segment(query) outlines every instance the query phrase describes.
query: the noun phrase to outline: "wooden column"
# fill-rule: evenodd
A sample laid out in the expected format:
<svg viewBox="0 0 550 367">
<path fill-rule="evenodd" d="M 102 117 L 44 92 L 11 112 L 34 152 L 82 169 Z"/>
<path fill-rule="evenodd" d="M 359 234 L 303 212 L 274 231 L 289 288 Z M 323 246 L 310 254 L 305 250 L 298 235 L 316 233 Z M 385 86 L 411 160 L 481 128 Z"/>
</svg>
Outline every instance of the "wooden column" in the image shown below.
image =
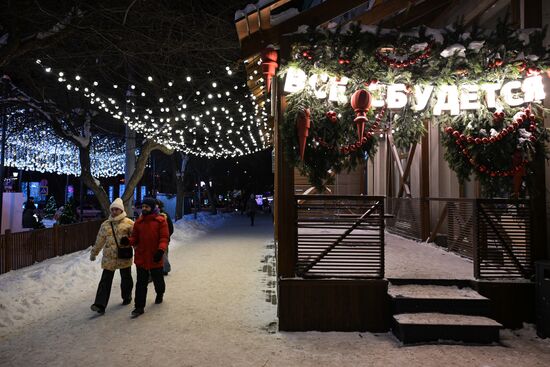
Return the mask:
<svg viewBox="0 0 550 367">
<path fill-rule="evenodd" d="M 547 241 L 547 227 L 546 194 L 545 163 L 544 152 L 537 152 L 533 165 L 533 190 L 529 193 L 531 201 L 531 207 L 533 222 L 531 227 L 535 229 L 532 234 L 533 238 L 533 244 L 532 255 L 534 260 L 544 259 L 548 257 L 549 251 Z M 542 26 L 542 0 L 530 0 L 528 1 L 520 1 L 520 11 L 522 28 L 538 28 Z"/>
<path fill-rule="evenodd" d="M 429 152 L 429 146 L 430 124 L 429 120 L 424 120 L 424 126 L 427 132 L 421 139 L 421 161 L 420 184 L 420 199 L 421 201 L 420 206 L 421 228 L 421 236 L 423 240 L 427 239 L 430 235 L 430 207 L 429 202 L 425 199 L 430 196 L 430 168 L 429 161 L 430 157 Z"/>
<path fill-rule="evenodd" d="M 284 112 L 286 108 L 286 99 L 283 94 L 282 81 L 278 77 L 272 81 L 272 88 L 275 88 L 276 103 L 274 125 L 275 169 L 275 204 L 277 259 L 277 274 L 279 278 L 294 277 L 297 258 L 296 240 L 297 236 L 296 219 L 296 208 L 294 198 L 294 171 L 293 167 L 289 165 L 285 157 L 284 147 L 282 141 L 280 128 L 284 118 Z M 281 42 L 280 59 L 287 59 L 290 49 L 288 41 Z"/>
</svg>

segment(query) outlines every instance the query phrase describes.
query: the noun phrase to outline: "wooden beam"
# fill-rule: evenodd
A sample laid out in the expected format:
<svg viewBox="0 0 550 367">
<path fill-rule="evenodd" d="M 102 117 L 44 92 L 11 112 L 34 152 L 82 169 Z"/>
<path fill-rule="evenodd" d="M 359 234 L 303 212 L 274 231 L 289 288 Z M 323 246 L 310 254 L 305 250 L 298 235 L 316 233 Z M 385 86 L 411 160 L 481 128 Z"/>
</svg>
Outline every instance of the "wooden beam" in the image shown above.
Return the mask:
<svg viewBox="0 0 550 367">
<path fill-rule="evenodd" d="M 452 4 L 454 0 L 427 0 L 417 5 L 411 6 L 408 10 L 404 11 L 392 18 L 382 22 L 381 26 L 389 28 L 406 28 L 426 24 L 432 21 L 432 17 L 439 15 L 444 9 Z"/>
<path fill-rule="evenodd" d="M 275 97 L 276 108 L 274 110 L 275 116 L 275 128 L 274 132 L 276 165 L 275 174 L 275 214 L 276 226 L 275 226 L 277 250 L 277 273 L 279 277 L 294 277 L 297 260 L 297 246 L 296 209 L 294 197 L 294 169 L 290 165 L 285 157 L 284 148 L 282 140 L 280 127 L 283 121 L 283 118 L 286 107 L 286 99 L 282 92 L 282 81 L 277 78 L 273 81 L 273 87 L 272 96 Z M 290 51 L 290 45 L 285 37 L 281 43 L 281 54 L 286 57 Z"/>
<path fill-rule="evenodd" d="M 308 25 L 314 27 L 327 22 L 334 18 L 355 8 L 356 7 L 364 4 L 365 0 L 327 0 L 320 4 L 302 12 L 294 17 L 286 20 L 275 26 L 260 32 L 251 32 L 249 36 L 241 40 L 241 50 L 243 58 L 247 58 L 258 53 L 269 44 L 279 44 L 283 35 L 294 32 L 302 25 Z"/>
<path fill-rule="evenodd" d="M 427 199 L 430 195 L 430 174 L 429 157 L 430 159 L 429 150 L 429 135 L 430 128 L 429 124 L 430 122 L 427 118 L 424 122 L 424 126 L 427 132 L 421 139 L 421 161 L 420 184 L 421 212 L 421 230 L 422 238 L 425 239 L 430 235 L 430 205 Z"/>
<path fill-rule="evenodd" d="M 544 152 L 537 151 L 533 163 L 533 189 L 529 194 L 531 201 L 531 218 L 533 219 L 532 226 L 533 229 L 532 234 L 533 242 L 532 255 L 534 261 L 548 258 L 550 251 L 550 244 L 548 243 L 547 230 L 546 183 L 545 173 L 546 172 Z M 526 28 L 533 28 L 542 27 L 542 0 L 522 1 L 524 7 L 522 13 L 524 20 L 520 23 Z"/>
<path fill-rule="evenodd" d="M 382 2 L 377 2 L 371 10 L 353 19 L 363 24 L 378 24 L 384 19 L 397 13 L 411 6 L 411 0 L 389 0 Z"/>
<path fill-rule="evenodd" d="M 392 134 L 390 129 L 388 132 L 388 139 L 389 147 L 391 151 L 392 155 L 398 169 L 400 183 L 400 187 L 399 191 L 401 192 L 401 187 L 404 187 L 405 192 L 410 198 L 411 194 L 408 184 L 405 183 L 406 178 L 399 154 L 395 145 Z"/>
<path fill-rule="evenodd" d="M 441 12 L 439 16 L 430 23 L 431 26 L 440 27 L 446 26 L 447 24 L 452 23 L 462 17 L 465 26 L 470 25 L 474 22 L 496 3 L 499 0 L 476 0 L 474 1 L 454 1 L 454 6 L 447 7 L 445 11 Z"/>
<path fill-rule="evenodd" d="M 417 144 L 415 142 L 411 147 L 404 172 L 404 174 L 402 179 L 397 197 L 401 197 L 403 195 L 403 191 L 404 189 L 406 180 L 409 178 L 412 164 Z M 409 190 L 409 195 L 412 196 L 410 193 L 410 188 L 407 184 L 407 186 Z"/>
<path fill-rule="evenodd" d="M 252 30 L 249 26 L 250 18 L 257 18 L 257 22 L 259 26 L 259 29 L 263 30 L 271 28 L 270 18 L 272 11 L 290 2 L 296 0 L 279 0 L 259 9 L 255 12 L 247 14 L 243 17 L 235 21 L 235 24 L 239 40 L 240 41 L 248 36 L 253 33 L 259 30 L 257 29 Z"/>
</svg>

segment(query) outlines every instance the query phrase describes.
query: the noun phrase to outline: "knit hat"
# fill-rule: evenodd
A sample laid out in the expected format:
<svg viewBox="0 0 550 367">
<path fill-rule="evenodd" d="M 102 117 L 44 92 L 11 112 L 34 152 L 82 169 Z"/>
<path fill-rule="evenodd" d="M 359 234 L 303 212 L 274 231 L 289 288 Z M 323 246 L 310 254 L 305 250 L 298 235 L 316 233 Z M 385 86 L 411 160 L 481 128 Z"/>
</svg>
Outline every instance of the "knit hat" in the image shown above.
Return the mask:
<svg viewBox="0 0 550 367">
<path fill-rule="evenodd" d="M 121 199 L 122 198 L 116 198 L 112 203 L 110 206 L 110 209 L 116 208 L 121 210 L 123 211 L 125 210 L 123 202 Z"/>
<path fill-rule="evenodd" d="M 149 197 L 145 197 L 144 199 L 143 197 L 142 204 L 148 205 L 147 206 L 151 207 L 151 209 L 155 209 L 156 205 L 157 205 L 157 201 L 155 198 Z"/>
</svg>

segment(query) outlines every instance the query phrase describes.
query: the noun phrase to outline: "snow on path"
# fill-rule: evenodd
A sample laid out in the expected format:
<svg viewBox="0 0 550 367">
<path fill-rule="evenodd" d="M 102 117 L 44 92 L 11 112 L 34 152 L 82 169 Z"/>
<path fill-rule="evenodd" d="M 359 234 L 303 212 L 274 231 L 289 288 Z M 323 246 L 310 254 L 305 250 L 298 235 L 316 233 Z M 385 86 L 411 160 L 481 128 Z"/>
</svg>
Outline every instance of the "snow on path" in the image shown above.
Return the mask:
<svg viewBox="0 0 550 367">
<path fill-rule="evenodd" d="M 71 274 L 85 290 L 65 292 L 56 302 L 56 312 L 35 312 L 37 317 L 30 325 L 11 328 L 0 340 L 0 366 L 208 366 L 483 366 L 546 366 L 550 356 L 550 341 L 537 340 L 531 327 L 516 332 L 506 331 L 502 332 L 502 345 L 488 346 L 432 345 L 401 347 L 389 333 L 275 333 L 276 309 L 272 302 L 273 268 L 272 223 L 268 216 L 259 216 L 255 227 L 248 226 L 247 217 L 236 215 L 218 222 L 218 227 L 207 231 L 192 221 L 180 225 L 171 245 L 172 272 L 167 278 L 167 290 L 164 304 L 153 305 L 153 290 L 150 286 L 146 313 L 137 319 L 130 319 L 131 306 L 121 306 L 118 290 L 114 285 L 110 304 L 104 316 L 97 316 L 89 310 L 100 274 L 99 263 L 94 263 L 89 286 L 79 279 L 78 272 L 86 268 L 86 260 L 75 261 L 70 256 L 53 260 L 62 269 L 70 268 L 72 263 L 76 274 Z M 25 273 L 17 271 L 18 276 L 0 277 L 0 286 L 12 294 L 11 286 Z M 44 274 L 37 282 L 36 289 L 40 291 L 40 284 L 51 291 L 42 290 L 45 298 L 57 288 L 45 285 L 52 280 Z M 54 284 L 69 284 L 57 279 Z M 113 285 L 120 284 L 117 276 Z"/>
<path fill-rule="evenodd" d="M 390 278 L 436 279 L 473 279 L 473 265 L 472 261 L 444 249 L 434 244 L 410 240 L 390 233 L 386 232 L 385 237 L 385 277 Z"/>
</svg>

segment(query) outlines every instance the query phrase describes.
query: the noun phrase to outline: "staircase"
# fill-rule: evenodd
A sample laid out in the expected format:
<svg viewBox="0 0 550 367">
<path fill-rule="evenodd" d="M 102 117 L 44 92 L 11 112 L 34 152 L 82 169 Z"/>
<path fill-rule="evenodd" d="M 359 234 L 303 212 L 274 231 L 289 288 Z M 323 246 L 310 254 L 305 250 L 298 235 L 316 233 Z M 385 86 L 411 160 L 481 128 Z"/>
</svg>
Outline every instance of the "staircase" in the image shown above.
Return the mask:
<svg viewBox="0 0 550 367">
<path fill-rule="evenodd" d="M 499 331 L 502 325 L 488 317 L 489 313 L 490 300 L 484 297 L 469 287 L 469 281 L 449 280 L 394 279 L 390 281 L 388 292 L 391 299 L 393 310 L 392 331 L 396 337 L 405 344 L 432 342 L 462 342 L 478 344 L 487 344 L 499 341 Z"/>
</svg>

